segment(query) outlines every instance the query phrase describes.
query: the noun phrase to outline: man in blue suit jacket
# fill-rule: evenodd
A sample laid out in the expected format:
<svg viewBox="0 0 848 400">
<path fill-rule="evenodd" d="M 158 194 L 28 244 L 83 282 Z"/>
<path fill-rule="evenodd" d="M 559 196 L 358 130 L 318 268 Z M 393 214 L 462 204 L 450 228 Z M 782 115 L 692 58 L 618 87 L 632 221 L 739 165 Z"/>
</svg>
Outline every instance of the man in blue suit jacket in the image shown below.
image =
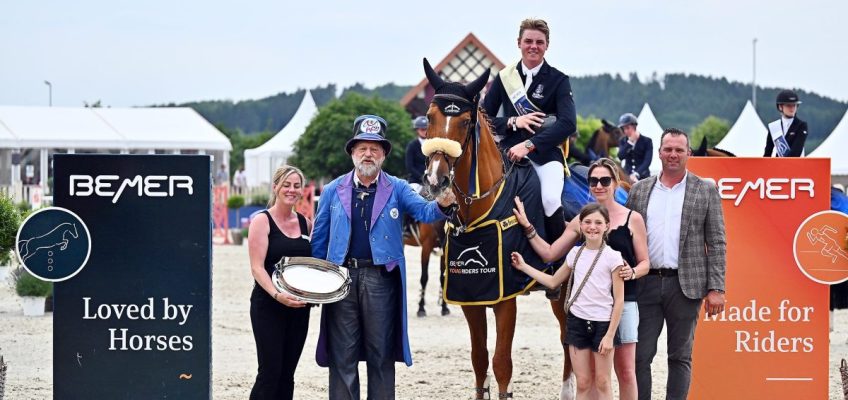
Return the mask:
<svg viewBox="0 0 848 400">
<path fill-rule="evenodd" d="M 407 333 L 405 260 L 402 239 L 402 215 L 406 213 L 423 222 L 433 222 L 444 218 L 455 198 L 451 190 L 436 201 L 427 201 L 413 190 L 406 181 L 387 174 L 380 169 L 392 145 L 385 137 L 387 123 L 382 117 L 364 114 L 354 121 L 354 137 L 347 142 L 346 150 L 353 160 L 354 170 L 325 185 L 318 206 L 311 240 L 313 256 L 348 267 L 352 283 L 348 296 L 339 302 L 326 305 L 323 311 L 316 359 L 319 365 L 329 367 L 329 398 L 359 400 L 360 396 L 358 362 L 364 359 L 368 368 L 368 399 L 394 399 L 395 383 L 395 362 L 403 361 L 410 367 L 412 362 Z"/>
</svg>

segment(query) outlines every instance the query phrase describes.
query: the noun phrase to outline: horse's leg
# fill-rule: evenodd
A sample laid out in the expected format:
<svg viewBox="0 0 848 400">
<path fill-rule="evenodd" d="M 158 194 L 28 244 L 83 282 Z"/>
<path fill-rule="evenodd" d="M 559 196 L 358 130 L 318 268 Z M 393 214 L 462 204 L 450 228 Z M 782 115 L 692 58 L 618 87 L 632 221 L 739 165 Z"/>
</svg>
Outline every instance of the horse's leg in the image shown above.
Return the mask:
<svg viewBox="0 0 848 400">
<path fill-rule="evenodd" d="M 428 240 L 422 240 L 421 249 L 421 274 L 420 281 L 421 287 L 420 300 L 418 304 L 419 306 L 417 313 L 417 317 L 426 317 L 425 302 L 425 293 L 429 275 L 428 271 L 430 256 L 432 250 L 432 246 L 430 246 Z"/>
<path fill-rule="evenodd" d="M 560 332 L 560 343 L 563 347 L 564 351 L 563 374 L 563 385 L 561 389 L 561 399 L 572 399 L 574 395 L 574 381 L 570 380 L 573 371 L 570 356 L 568 350 L 564 344 L 564 340 L 566 335 L 566 315 L 564 311 L 565 295 L 567 288 L 567 283 L 564 283 L 561 288 L 559 298 L 550 300 L 552 310 L 559 324 Z"/>
<path fill-rule="evenodd" d="M 494 305 L 494 311 L 496 319 L 496 327 L 497 331 L 495 351 L 492 362 L 494 374 L 498 384 L 500 394 L 504 394 L 509 392 L 509 385 L 511 380 L 513 367 L 511 355 L 512 344 L 514 336 L 515 330 L 517 308 L 515 298 L 513 298 Z"/>
<path fill-rule="evenodd" d="M 445 274 L 445 267 L 444 260 L 445 254 L 440 255 L 439 272 L 439 280 L 440 284 L 439 297 L 441 304 L 441 315 L 446 316 L 450 314 L 450 309 L 449 309 L 446 301 L 444 301 L 444 293 L 443 293 Z"/>
<path fill-rule="evenodd" d="M 471 344 L 471 360 L 473 369 L 475 376 L 475 387 L 485 389 L 486 380 L 488 371 L 487 329 L 485 306 L 462 306 L 462 310 L 466 320 L 469 329 Z M 478 400 L 484 398 L 481 391 L 478 390 L 477 395 Z"/>
</svg>

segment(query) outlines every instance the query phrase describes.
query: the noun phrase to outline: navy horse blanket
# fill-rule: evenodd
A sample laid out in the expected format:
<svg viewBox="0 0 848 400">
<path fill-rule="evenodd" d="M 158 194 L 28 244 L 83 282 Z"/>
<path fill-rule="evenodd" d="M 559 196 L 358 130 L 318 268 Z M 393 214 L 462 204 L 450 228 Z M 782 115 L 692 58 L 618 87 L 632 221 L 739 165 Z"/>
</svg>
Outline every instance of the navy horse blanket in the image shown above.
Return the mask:
<svg viewBox="0 0 848 400">
<path fill-rule="evenodd" d="M 443 290 L 445 302 L 458 305 L 490 305 L 515 297 L 531 287 L 536 282 L 511 266 L 510 253 L 517 250 L 528 264 L 540 270 L 550 269 L 532 249 L 513 213 L 514 197 L 518 196 L 524 203 L 528 219 L 545 239 L 543 207 L 541 203 L 539 178 L 531 167 L 516 166 L 494 195 L 496 199 L 491 209 L 475 221 L 464 221 L 467 225 L 464 231 L 458 234 L 453 233 L 455 227 L 449 222 L 444 261 L 445 277 Z"/>
</svg>

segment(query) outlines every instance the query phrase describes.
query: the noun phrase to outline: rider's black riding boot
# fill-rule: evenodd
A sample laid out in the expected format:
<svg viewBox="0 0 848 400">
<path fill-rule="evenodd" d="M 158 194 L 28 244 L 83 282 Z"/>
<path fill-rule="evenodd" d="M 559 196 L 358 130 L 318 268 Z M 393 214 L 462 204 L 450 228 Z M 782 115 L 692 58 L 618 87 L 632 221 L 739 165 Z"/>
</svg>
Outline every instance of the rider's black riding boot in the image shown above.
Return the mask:
<svg viewBox="0 0 848 400">
<path fill-rule="evenodd" d="M 544 221 L 546 238 L 549 243 L 552 243 L 558 239 L 562 235 L 565 230 L 564 212 L 562 207 L 560 207 L 549 217 L 545 216 Z"/>
</svg>

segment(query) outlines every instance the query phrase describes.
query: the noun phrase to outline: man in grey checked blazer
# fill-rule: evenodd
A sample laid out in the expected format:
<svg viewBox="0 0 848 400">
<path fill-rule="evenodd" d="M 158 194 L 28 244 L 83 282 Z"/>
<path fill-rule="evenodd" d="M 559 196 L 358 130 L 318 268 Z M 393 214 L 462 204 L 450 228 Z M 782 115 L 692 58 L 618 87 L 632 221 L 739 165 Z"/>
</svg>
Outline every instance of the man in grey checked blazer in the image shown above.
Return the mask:
<svg viewBox="0 0 848 400">
<path fill-rule="evenodd" d="M 676 129 L 668 129 L 663 132 L 658 153 L 662 163 L 662 174 L 637 182 L 630 191 L 627 206 L 644 217 L 648 230 L 648 243 L 651 268 L 649 274 L 638 281 L 639 293 L 637 299 L 640 317 L 636 355 L 636 373 L 640 400 L 651 399 L 651 365 L 657 349 L 657 341 L 665 323 L 668 328 L 668 379 L 666 387 L 666 399 L 686 399 L 691 381 L 691 357 L 694 341 L 694 333 L 702 300 L 707 315 L 722 313 L 725 302 L 726 239 L 721 202 L 716 186 L 685 170 L 690 151 L 687 133 Z"/>
</svg>

